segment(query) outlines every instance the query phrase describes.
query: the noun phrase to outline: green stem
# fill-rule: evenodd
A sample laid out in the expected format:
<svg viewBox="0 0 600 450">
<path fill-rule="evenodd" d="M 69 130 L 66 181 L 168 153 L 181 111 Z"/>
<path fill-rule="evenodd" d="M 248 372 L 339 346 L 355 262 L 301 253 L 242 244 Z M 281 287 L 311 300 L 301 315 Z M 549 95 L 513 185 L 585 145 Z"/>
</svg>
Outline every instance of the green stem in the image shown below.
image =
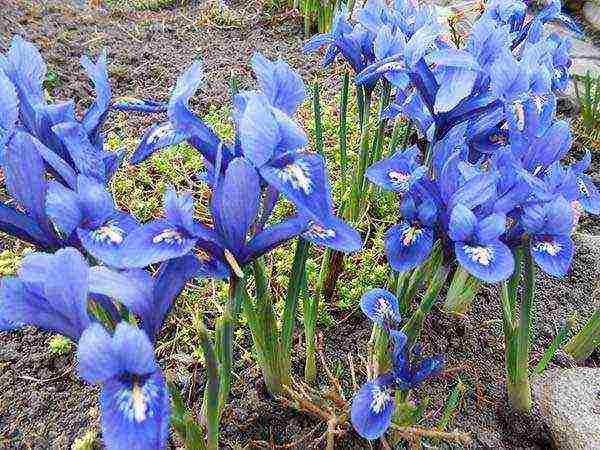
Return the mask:
<svg viewBox="0 0 600 450">
<path fill-rule="evenodd" d="M 532 406 L 532 402 L 529 375 L 529 365 L 533 300 L 535 285 L 535 266 L 533 262 L 531 252 L 529 250 L 524 251 L 525 273 L 525 288 L 519 304 L 519 319 L 517 328 L 512 338 L 516 341 L 514 349 L 516 353 L 514 360 L 515 365 L 512 377 L 507 380 L 507 389 L 509 402 L 514 409 L 526 413 L 530 411 Z"/>
<path fill-rule="evenodd" d="M 294 328 L 302 280 L 304 276 L 306 262 L 308 254 L 308 242 L 303 239 L 299 239 L 296 246 L 294 260 L 283 312 L 281 338 L 281 351 L 282 377 L 286 380 L 290 377 L 291 365 L 291 353 Z"/>
<path fill-rule="evenodd" d="M 341 95 L 340 106 L 339 142 L 340 162 L 342 183 L 344 195 L 346 194 L 347 184 L 347 172 L 348 168 L 347 147 L 347 112 L 348 104 L 349 82 L 349 74 L 347 71 L 344 75 L 342 93 Z"/>
<path fill-rule="evenodd" d="M 219 414 L 221 415 L 224 409 L 228 399 L 231 387 L 231 377 L 232 363 L 233 343 L 232 339 L 236 317 L 236 313 L 238 301 L 238 297 L 240 294 L 241 280 L 234 275 L 230 279 L 228 301 L 223 315 L 218 322 L 219 351 L 220 358 L 219 377 L 220 381 L 219 392 Z"/>
<path fill-rule="evenodd" d="M 305 274 L 302 281 L 303 307 L 306 352 L 305 367 L 305 381 L 309 384 L 313 384 L 316 380 L 317 373 L 316 362 L 316 324 L 321 293 L 319 288 L 312 297 L 307 285 L 306 274 Z"/>
<path fill-rule="evenodd" d="M 360 215 L 362 199 L 361 197 L 364 183 L 364 177 L 369 156 L 370 146 L 369 117 L 370 119 L 370 95 L 365 95 L 365 104 L 364 104 L 361 135 L 359 160 L 354 180 L 352 201 L 351 214 L 350 220 L 355 223 L 358 219 Z"/>
<path fill-rule="evenodd" d="M 391 85 L 389 82 L 385 82 L 383 89 L 383 94 L 380 101 L 378 118 L 379 124 L 377 133 L 376 137 L 376 145 L 374 145 L 370 155 L 369 163 L 371 164 L 380 160 L 382 156 L 383 143 L 384 139 L 384 132 L 386 120 L 381 118 L 385 109 L 389 105 L 390 99 L 391 89 Z"/>
<path fill-rule="evenodd" d="M 564 351 L 575 359 L 580 362 L 588 358 L 591 354 L 600 344 L 600 309 L 599 307 L 581 331 L 571 338 L 564 348 Z M 600 292 L 597 288 L 596 293 Z"/>
<path fill-rule="evenodd" d="M 208 332 L 201 318 L 196 318 L 195 323 L 198 333 L 206 365 L 207 380 L 204 397 L 205 405 L 204 410 L 206 415 L 207 435 L 207 450 L 218 450 L 219 446 L 219 424 L 220 420 L 219 403 L 219 394 L 220 384 L 219 369 L 217 359 L 214 348 L 208 335 Z"/>
</svg>

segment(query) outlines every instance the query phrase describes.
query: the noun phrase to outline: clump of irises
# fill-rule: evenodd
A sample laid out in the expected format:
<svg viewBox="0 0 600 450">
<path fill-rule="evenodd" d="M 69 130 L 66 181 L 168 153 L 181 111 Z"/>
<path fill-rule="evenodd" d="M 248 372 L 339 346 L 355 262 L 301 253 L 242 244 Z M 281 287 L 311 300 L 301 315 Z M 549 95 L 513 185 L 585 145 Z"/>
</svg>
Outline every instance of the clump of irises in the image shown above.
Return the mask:
<svg viewBox="0 0 600 450">
<path fill-rule="evenodd" d="M 390 354 L 386 351 L 386 370 L 364 384 L 352 399 L 351 418 L 354 427 L 359 434 L 366 439 L 373 440 L 381 437 L 391 425 L 395 415 L 400 424 L 404 424 L 400 413 L 404 410 L 398 407 L 397 402 L 407 402 L 409 392 L 417 387 L 425 380 L 440 373 L 445 361 L 441 356 L 422 358 L 419 344 L 409 340 L 409 336 L 400 329 L 401 317 L 399 299 L 392 293 L 384 289 L 372 289 L 361 298 L 361 308 L 364 313 L 374 324 L 377 329 L 384 332 L 392 348 Z M 377 367 L 375 372 L 381 372 L 382 367 Z"/>
<path fill-rule="evenodd" d="M 2 95 L 1 160 L 11 201 L 2 205 L 0 229 L 46 252 L 27 255 L 16 277 L 3 279 L 0 300 L 0 325 L 4 331 L 30 325 L 61 334 L 78 343 L 79 375 L 89 382 L 102 385 L 102 432 L 107 448 L 165 448 L 169 433 L 171 399 L 164 375 L 156 361 L 153 347 L 168 312 L 188 281 L 202 276 L 228 280 L 230 295 L 223 315 L 216 320 L 214 341 L 200 317 L 195 318 L 209 372 L 204 406 L 207 448 L 217 449 L 219 421 L 231 388 L 232 337 L 241 303 L 249 321 L 268 390 L 277 395 L 290 380 L 292 335 L 309 242 L 349 253 L 363 246 L 358 232 L 336 216 L 323 155 L 307 150 L 308 137 L 293 118 L 307 91 L 302 80 L 284 61 L 270 61 L 258 54 L 251 60 L 260 89 L 240 93 L 234 98 L 235 142 L 227 143 L 189 109 L 188 102 L 203 80 L 201 63 L 194 63 L 180 76 L 168 103 L 131 99 L 112 101 L 104 53 L 95 64 L 85 57 L 81 61 L 97 90 L 97 99 L 81 119 L 76 116 L 73 102 L 48 104 L 42 85 L 47 70 L 35 46 L 16 36 L 9 51 L 1 57 L 0 88 Z M 118 167 L 124 153 L 107 151 L 101 128 L 110 109 L 168 116 L 147 130 L 131 160 L 138 164 L 161 148 L 185 141 L 201 153 L 206 171 L 200 175 L 211 191 L 209 224 L 196 220 L 194 196 L 167 187 L 164 198 L 164 217 L 141 224 L 132 215 L 117 208 L 107 184 Z M 273 309 L 265 295 L 262 255 L 294 238 L 299 238 L 281 334 L 275 333 L 276 323 L 263 320 Z M 271 216 L 278 202 L 284 198 L 295 206 L 295 214 L 277 222 Z M 253 304 L 245 282 L 254 268 L 257 300 Z"/>
<path fill-rule="evenodd" d="M 489 2 L 464 42 L 453 42 L 439 23 L 433 7 L 408 1 L 395 1 L 391 7 L 381 0 L 369 0 L 352 25 L 346 11 L 339 12 L 331 33 L 313 38 L 304 49 L 308 51 L 325 44 L 327 65 L 340 54 L 355 73 L 362 98 L 371 98 L 378 84 L 381 88 L 380 131 L 388 120 L 409 120 L 423 140 L 412 146 L 399 146 L 394 134 L 389 154 L 382 157 L 381 140 L 364 139 L 380 146 L 362 146 L 360 161 L 373 161 L 364 174 L 376 186 L 399 194 L 400 221 L 388 230 L 385 239 L 386 253 L 400 287 L 422 272 L 438 245 L 453 273 L 446 309 L 464 314 L 481 283 L 502 283 L 502 308 L 506 341 L 507 382 L 509 401 L 516 408 L 527 412 L 531 407 L 528 368 L 535 265 L 551 276 L 562 277 L 568 272 L 575 250 L 571 236 L 581 214 L 600 214 L 600 195 L 586 171 L 591 161 L 589 150 L 581 161 L 567 166 L 562 162 L 573 142 L 568 122 L 556 118 L 556 95 L 567 87 L 571 63 L 569 39 L 556 33 L 545 34 L 544 23 L 558 20 L 573 28 L 574 24 L 561 14 L 560 1 L 549 2 L 537 15 L 527 15 L 527 3 L 501 0 Z M 351 199 L 358 205 L 370 192 L 364 189 Z M 517 289 L 524 270 L 525 288 L 520 299 Z M 368 125 L 364 120 L 361 125 L 368 135 Z M 361 170 L 354 182 L 360 183 Z"/>
<path fill-rule="evenodd" d="M 10 200 L 0 205 L 0 230 L 34 246 L 37 251 L 26 256 L 16 276 L 3 279 L 0 289 L 0 330 L 10 330 L 29 325 L 59 333 L 78 343 L 78 372 L 84 380 L 101 386 L 102 432 L 106 448 L 166 448 L 173 405 L 166 378 L 156 359 L 154 345 L 169 311 L 187 283 L 197 278 L 224 279 L 230 291 L 222 314 L 209 326 L 201 315 L 193 318 L 206 364 L 207 376 L 201 422 L 184 425 L 200 430 L 208 450 L 219 448 L 219 425 L 232 385 L 233 334 L 240 312 L 245 316 L 268 392 L 281 396 L 292 383 L 291 358 L 294 328 L 300 299 L 304 300 L 307 370 L 314 381 L 315 326 L 320 290 L 311 300 L 305 266 L 312 245 L 347 253 L 361 250 L 361 237 L 350 223 L 358 223 L 374 190 L 365 182 L 399 195 L 400 217 L 385 235 L 385 251 L 393 273 L 388 291 L 378 288 L 364 295 L 360 306 L 373 323 L 368 379 L 352 401 L 351 418 L 357 433 L 368 439 L 380 438 L 394 422 L 401 423 L 409 391 L 442 369 L 442 357 L 421 358 L 419 341 L 425 319 L 450 279 L 445 309 L 464 314 L 482 283 L 502 283 L 501 298 L 505 336 L 508 397 L 511 404 L 522 412 L 530 409 L 529 352 L 535 266 L 555 277 L 567 274 L 574 254 L 572 232 L 582 214 L 600 214 L 600 195 L 586 171 L 592 159 L 589 152 L 575 165 L 562 164 L 573 140 L 567 121 L 556 119 L 556 94 L 567 87 L 570 63 L 568 38 L 543 32 L 545 22 L 564 19 L 555 0 L 536 15 L 528 17 L 526 2 L 491 1 L 464 42 L 453 42 L 445 33 L 432 6 L 399 0 L 391 6 L 380 0 L 369 0 L 354 24 L 344 9 L 337 13 L 330 32 L 310 39 L 305 50 L 326 46 L 326 64 L 341 56 L 348 64 L 356 82 L 361 135 L 359 158 L 351 185 L 346 185 L 347 207 L 336 211 L 323 155 L 308 149 L 309 138 L 294 118 L 308 91 L 303 81 L 284 60 L 271 61 L 258 54 L 251 59 L 258 89 L 236 93 L 233 103 L 234 141 L 226 142 L 188 106 L 203 82 L 203 66 L 197 61 L 179 76 L 168 103 L 127 98 L 113 102 L 104 54 L 95 62 L 84 56 L 81 62 L 96 90 L 95 102 L 79 117 L 72 101 L 49 104 L 42 85 L 47 69 L 36 47 L 17 36 L 0 61 L 0 159 Z M 199 221 L 193 194 L 166 187 L 162 217 L 143 223 L 116 205 L 108 185 L 123 159 L 123 151 L 109 151 L 101 128 L 110 110 L 161 116 L 144 134 L 130 162 L 140 164 L 161 149 L 184 143 L 197 150 L 205 163 L 200 177 L 210 192 L 209 220 Z M 297 238 L 281 320 L 277 319 L 263 256 Z M 371 101 L 380 93 L 378 127 L 372 135 Z M 293 213 L 278 221 L 274 209 L 281 201 L 293 204 Z M 384 146 L 387 121 L 395 122 L 389 149 Z M 346 142 L 339 143 L 343 167 L 347 164 Z M 417 308 L 410 312 L 423 284 L 427 287 Z M 349 75 L 345 76 L 343 97 L 348 101 Z M 335 258 L 326 252 L 324 267 Z M 192 440 L 201 434 L 182 433 Z"/>
</svg>

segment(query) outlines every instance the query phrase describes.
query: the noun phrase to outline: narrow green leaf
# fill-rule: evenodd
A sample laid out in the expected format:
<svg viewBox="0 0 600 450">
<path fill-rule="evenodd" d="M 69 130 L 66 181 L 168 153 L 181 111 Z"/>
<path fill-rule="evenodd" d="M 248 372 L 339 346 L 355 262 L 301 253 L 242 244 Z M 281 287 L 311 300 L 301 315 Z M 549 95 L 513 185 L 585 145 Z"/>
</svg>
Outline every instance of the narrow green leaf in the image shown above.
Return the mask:
<svg viewBox="0 0 600 450">
<path fill-rule="evenodd" d="M 315 124 L 315 133 L 316 149 L 319 154 L 322 155 L 324 154 L 323 132 L 322 123 L 322 116 L 320 100 L 320 88 L 319 83 L 316 82 L 313 86 L 313 109 Z"/>
</svg>

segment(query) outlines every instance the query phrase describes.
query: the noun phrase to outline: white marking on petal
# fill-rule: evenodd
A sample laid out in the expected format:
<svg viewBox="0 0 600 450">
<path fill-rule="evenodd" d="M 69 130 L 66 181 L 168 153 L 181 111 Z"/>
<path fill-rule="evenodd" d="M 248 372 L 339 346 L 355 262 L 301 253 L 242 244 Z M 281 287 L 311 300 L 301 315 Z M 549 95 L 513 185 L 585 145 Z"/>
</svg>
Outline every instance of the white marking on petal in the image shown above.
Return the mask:
<svg viewBox="0 0 600 450">
<path fill-rule="evenodd" d="M 308 166 L 303 161 L 297 161 L 287 165 L 279 170 L 279 176 L 283 181 L 288 182 L 292 185 L 294 189 L 302 189 L 307 196 L 312 192 L 312 180 L 310 179 Z"/>
<path fill-rule="evenodd" d="M 162 138 L 166 137 L 169 134 L 173 131 L 173 129 L 170 122 L 169 122 L 162 125 L 156 129 L 150 134 L 148 138 L 148 142 L 155 143 Z"/>
<path fill-rule="evenodd" d="M 92 232 L 91 236 L 95 241 L 104 243 L 108 242 L 112 244 L 118 245 L 122 243 L 124 238 L 125 231 L 117 225 L 116 221 L 109 221 L 102 226 Z"/>
<path fill-rule="evenodd" d="M 494 257 L 493 253 L 493 249 L 489 247 L 464 245 L 463 249 L 468 256 L 474 261 L 484 266 L 488 266 Z"/>
<path fill-rule="evenodd" d="M 392 318 L 394 315 L 390 302 L 384 297 L 381 297 L 376 300 L 375 310 L 375 314 L 383 319 Z"/>
<path fill-rule="evenodd" d="M 380 386 L 373 386 L 373 399 L 371 403 L 370 408 L 375 414 L 381 413 L 385 407 L 386 407 L 387 403 L 391 401 L 391 397 L 389 389 L 378 387 Z"/>
<path fill-rule="evenodd" d="M 164 242 L 171 244 L 175 243 L 179 245 L 183 242 L 183 237 L 180 232 L 174 229 L 165 229 L 159 234 L 155 236 L 152 240 L 153 244 L 158 244 Z"/>
<path fill-rule="evenodd" d="M 389 177 L 392 184 L 396 187 L 404 191 L 408 190 L 410 186 L 409 182 L 410 182 L 411 177 L 409 174 L 392 170 L 388 173 L 388 177 Z"/>
<path fill-rule="evenodd" d="M 309 230 L 304 233 L 305 236 L 327 240 L 335 238 L 336 232 L 332 229 L 326 228 L 318 224 L 314 223 L 310 226 Z"/>
<path fill-rule="evenodd" d="M 551 256 L 556 256 L 563 248 L 561 244 L 553 240 L 546 240 L 540 241 L 535 243 L 533 249 L 538 252 L 546 253 Z"/>
<path fill-rule="evenodd" d="M 140 385 L 138 381 L 134 381 L 131 388 L 124 388 L 118 391 L 115 396 L 118 408 L 123 414 L 128 421 L 140 423 L 154 416 L 154 410 L 150 407 L 151 402 L 159 397 L 159 390 L 157 385 L 151 381 L 146 382 L 144 385 Z"/>
<path fill-rule="evenodd" d="M 413 244 L 420 238 L 423 233 L 423 229 L 417 226 L 413 225 L 412 226 L 405 223 L 401 226 L 402 234 L 402 239 L 403 245 L 407 247 Z"/>
<path fill-rule="evenodd" d="M 517 126 L 518 130 L 523 131 L 525 127 L 525 112 L 523 104 L 519 102 L 515 102 L 514 105 L 514 109 L 516 116 L 517 122 Z"/>
</svg>

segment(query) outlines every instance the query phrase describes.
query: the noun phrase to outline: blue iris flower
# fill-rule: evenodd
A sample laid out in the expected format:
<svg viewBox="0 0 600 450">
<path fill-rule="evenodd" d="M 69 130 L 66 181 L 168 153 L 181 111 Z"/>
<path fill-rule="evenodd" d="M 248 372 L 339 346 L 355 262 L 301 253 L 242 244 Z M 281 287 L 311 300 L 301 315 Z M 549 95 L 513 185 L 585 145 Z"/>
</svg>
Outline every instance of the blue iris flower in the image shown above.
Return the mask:
<svg viewBox="0 0 600 450">
<path fill-rule="evenodd" d="M 0 320 L 15 326 L 33 325 L 45 330 L 56 332 L 77 341 L 85 329 L 93 322 L 88 312 L 90 290 L 89 285 L 89 267 L 81 254 L 72 248 L 58 250 L 55 254 L 33 253 L 25 257 L 16 277 L 3 277 L 0 289 Z"/>
<path fill-rule="evenodd" d="M 78 374 L 89 383 L 101 385 L 100 401 L 102 410 L 101 424 L 104 444 L 108 450 L 129 449 L 166 449 L 169 435 L 170 409 L 170 399 L 165 377 L 156 361 L 152 344 L 146 334 L 141 330 L 125 322 L 120 322 L 112 335 L 100 324 L 93 324 L 84 331 L 80 339 L 77 352 Z"/>
<path fill-rule="evenodd" d="M 427 172 L 427 167 L 419 163 L 419 148 L 415 145 L 403 151 L 398 150 L 388 158 L 382 160 L 369 167 L 366 174 L 370 181 L 390 191 L 398 192 L 402 194 L 408 192 L 412 186 L 425 176 Z"/>
<path fill-rule="evenodd" d="M 46 75 L 46 66 L 37 48 L 19 36 L 15 36 L 7 53 L 0 56 L 0 86 L 4 83 L 2 79 L 2 71 L 11 84 L 18 99 L 18 116 L 21 127 L 51 152 L 42 152 L 45 162 L 54 170 L 60 169 L 62 165 L 67 164 L 78 173 L 80 168 L 74 158 L 68 143 L 56 132 L 55 127 L 62 123 L 77 124 L 82 128 L 82 133 L 94 151 L 96 157 L 101 163 L 98 167 L 111 169 L 105 174 L 110 177 L 122 159 L 124 152 L 108 152 L 104 150 L 104 136 L 100 131 L 110 107 L 112 95 L 108 77 L 106 54 L 102 53 L 95 63 L 87 57 L 82 57 L 81 63 L 95 88 L 96 98 L 81 119 L 76 118 L 74 101 L 67 101 L 50 104 L 46 102 L 43 86 Z M 2 141 L 0 138 L 0 150 Z"/>
<path fill-rule="evenodd" d="M 365 293 L 361 299 L 360 305 L 363 312 L 371 321 L 389 330 L 397 328 L 401 320 L 399 309 L 399 303 L 397 297 L 392 293 L 384 289 L 375 288 Z"/>
<path fill-rule="evenodd" d="M 445 360 L 439 356 L 420 359 L 420 349 L 416 346 L 412 353 L 407 347 L 407 336 L 400 331 L 390 331 L 394 346 L 391 370 L 373 380 L 366 382 L 353 397 L 351 409 L 351 421 L 356 431 L 366 439 L 372 440 L 380 438 L 390 426 L 395 409 L 395 391 L 406 391 L 417 387 L 425 380 L 439 373 L 443 366 Z"/>
<path fill-rule="evenodd" d="M 572 170 L 575 175 L 576 179 L 578 195 L 574 200 L 578 201 L 584 210 L 591 214 L 600 215 L 600 194 L 591 177 L 584 172 L 591 166 L 591 152 L 588 150 L 581 161 L 572 166 Z"/>
<path fill-rule="evenodd" d="M 190 279 L 203 274 L 196 258 L 188 256 L 163 263 L 154 278 L 142 270 L 115 271 L 103 266 L 89 267 L 81 254 L 73 248 L 65 248 L 53 254 L 37 253 L 26 255 L 17 277 L 4 277 L 0 289 L 0 329 L 5 330 L 31 325 L 67 336 L 78 343 L 77 359 L 79 375 L 88 382 L 101 385 L 102 429 L 103 439 L 107 449 L 165 449 L 169 434 L 170 400 L 165 378 L 154 357 L 153 343 L 175 299 Z M 121 321 L 118 305 L 126 307 L 141 321 L 142 329 Z M 89 311 L 96 311 L 93 305 L 101 306 L 109 315 L 106 323 L 114 333 Z"/>
<path fill-rule="evenodd" d="M 511 250 L 500 239 L 506 228 L 506 216 L 500 213 L 495 213 L 479 220 L 476 215 L 468 208 L 460 203 L 453 208 L 450 218 L 449 229 L 449 236 L 454 242 L 454 248 L 457 260 L 472 275 L 488 283 L 494 283 L 508 279 L 514 271 L 514 260 Z"/>
<path fill-rule="evenodd" d="M 355 27 L 349 22 L 349 13 L 343 5 L 335 14 L 330 32 L 316 35 L 311 38 L 304 46 L 304 53 L 315 51 L 322 46 L 327 46 L 325 54 L 324 65 L 329 66 L 339 54 L 347 61 L 357 74 L 365 67 L 365 60 L 361 41 L 354 31 Z"/>
<path fill-rule="evenodd" d="M 574 225 L 574 215 L 572 206 L 562 196 L 554 200 L 543 204 L 534 205 L 524 208 L 521 220 L 524 229 L 530 236 L 530 250 L 534 260 L 542 270 L 551 275 L 558 277 L 564 276 L 570 267 L 574 252 L 574 245 L 570 236 Z"/>
<path fill-rule="evenodd" d="M 401 202 L 401 221 L 387 230 L 385 237 L 385 248 L 389 263 L 394 270 L 401 272 L 405 272 L 416 267 L 425 261 L 430 253 L 434 242 L 437 213 L 437 207 L 431 199 L 425 199 L 417 204 L 412 196 L 406 196 Z"/>
<path fill-rule="evenodd" d="M 117 209 L 112 196 L 101 183 L 83 175 L 78 175 L 76 189 L 72 190 L 55 181 L 49 181 L 46 200 L 46 211 L 55 226 L 62 234 L 65 240 L 75 245 L 81 246 L 92 256 L 108 265 L 117 267 L 121 266 L 121 255 L 123 243 L 128 234 L 139 226 L 138 222 L 133 216 Z"/>
</svg>

